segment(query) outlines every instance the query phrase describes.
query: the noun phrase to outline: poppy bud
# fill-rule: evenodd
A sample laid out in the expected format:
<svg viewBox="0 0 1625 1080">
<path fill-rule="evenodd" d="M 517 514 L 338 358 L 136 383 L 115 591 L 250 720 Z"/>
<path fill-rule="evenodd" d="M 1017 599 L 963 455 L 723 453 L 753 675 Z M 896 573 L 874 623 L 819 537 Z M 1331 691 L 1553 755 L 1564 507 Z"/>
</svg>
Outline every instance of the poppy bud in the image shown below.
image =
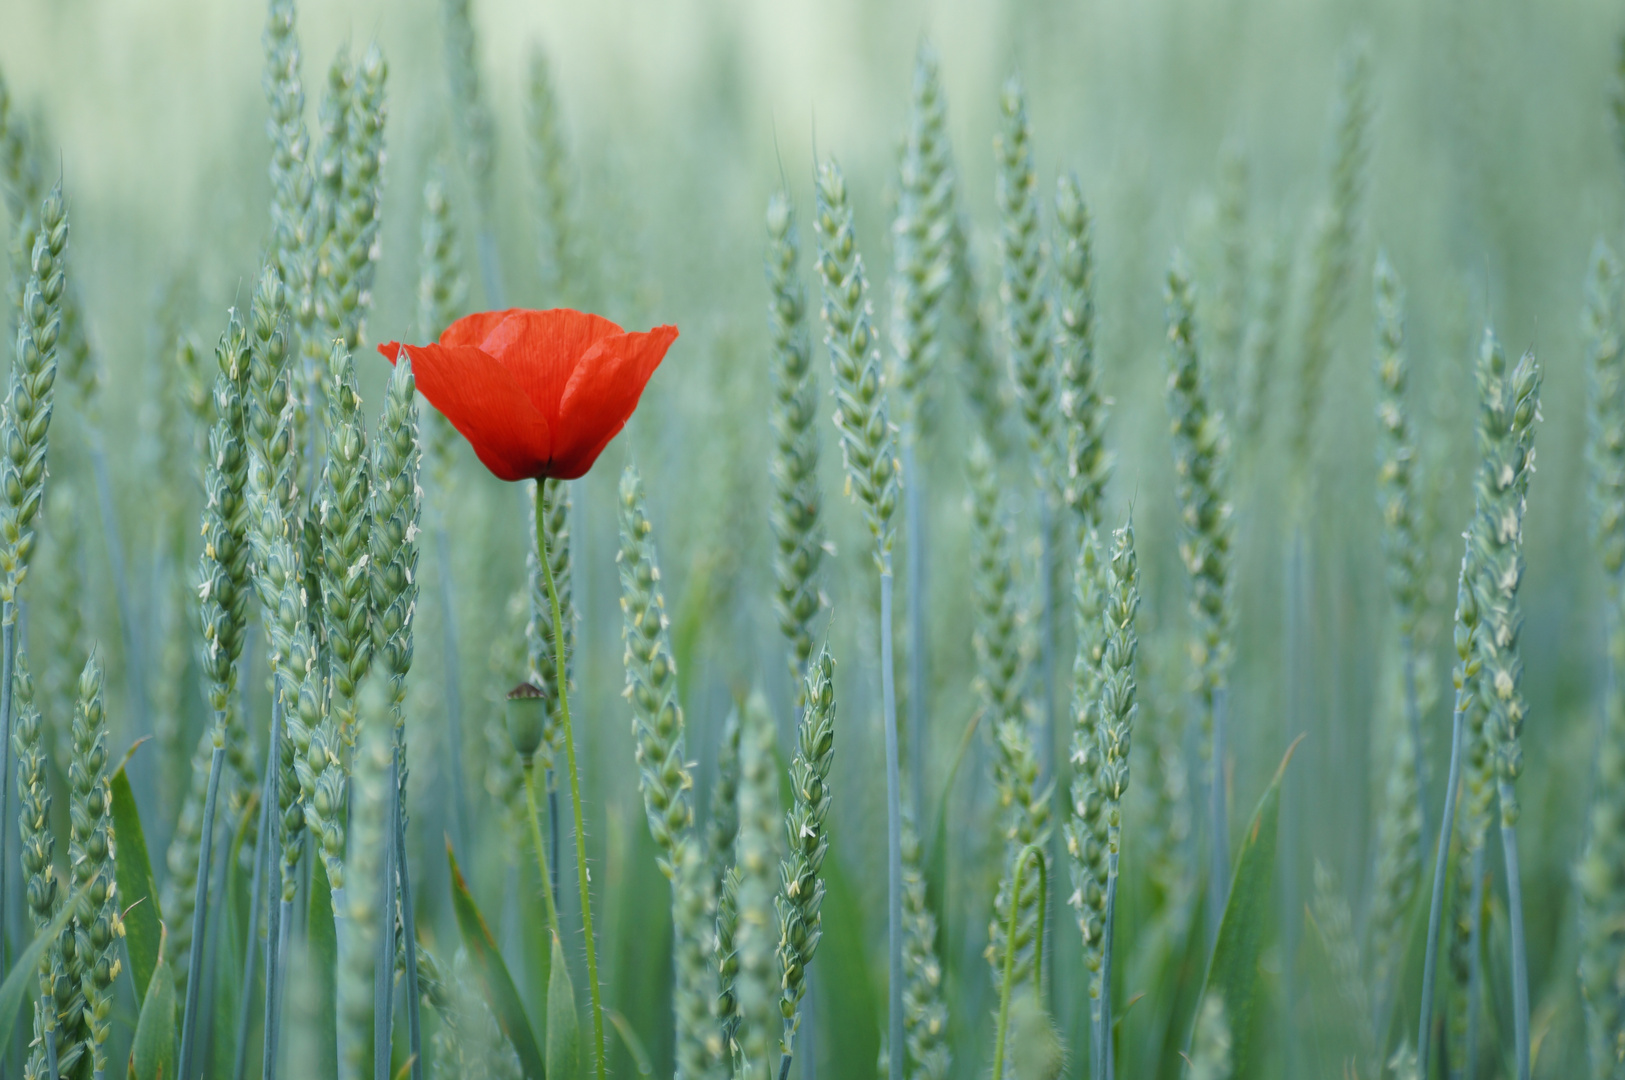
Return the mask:
<svg viewBox="0 0 1625 1080">
<path fill-rule="evenodd" d="M 545 701 L 542 689 L 527 681 L 513 688 L 507 695 L 506 716 L 507 729 L 516 751 L 526 767 L 530 766 L 543 739 L 545 726 Z"/>
</svg>

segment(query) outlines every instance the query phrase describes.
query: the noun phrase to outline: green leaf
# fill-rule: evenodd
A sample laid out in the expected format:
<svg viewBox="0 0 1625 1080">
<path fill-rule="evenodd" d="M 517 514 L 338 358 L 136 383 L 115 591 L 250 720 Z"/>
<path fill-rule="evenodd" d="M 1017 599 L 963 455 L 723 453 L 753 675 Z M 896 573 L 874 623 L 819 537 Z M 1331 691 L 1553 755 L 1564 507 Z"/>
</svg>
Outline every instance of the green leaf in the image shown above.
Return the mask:
<svg viewBox="0 0 1625 1080">
<path fill-rule="evenodd" d="M 546 1054 L 546 1073 L 556 1080 L 574 1080 L 579 1074 L 579 1051 L 580 1043 L 579 1020 L 572 986 L 558 934 L 552 934 L 550 974 L 547 997 Z"/>
<path fill-rule="evenodd" d="M 1273 907 L 1272 888 L 1276 853 L 1281 780 L 1301 737 L 1291 745 L 1254 813 L 1241 848 L 1203 992 L 1204 1001 L 1210 994 L 1221 999 L 1232 1036 L 1232 1075 L 1246 1077 L 1257 1075 L 1259 1057 L 1265 1050 L 1256 1043 L 1257 1020 L 1265 1003 L 1259 964 Z"/>
<path fill-rule="evenodd" d="M 243 988 L 244 953 L 249 911 L 251 880 L 242 868 L 241 854 L 250 831 L 258 820 L 258 798 L 251 798 L 244 807 L 229 847 L 224 871 L 225 895 L 218 907 L 221 919 L 213 955 L 214 1018 L 211 1045 L 214 1076 L 230 1076 L 235 1061 L 239 1007 Z"/>
<path fill-rule="evenodd" d="M 826 887 L 822 921 L 823 937 L 817 953 L 816 1022 L 814 1029 L 819 1046 L 820 1073 L 849 1080 L 871 1080 L 875 1078 L 880 1048 L 880 1020 L 884 1005 L 876 987 L 870 964 L 873 954 L 864 928 L 863 907 L 833 844 L 821 870 Z"/>
<path fill-rule="evenodd" d="M 145 1001 L 159 956 L 162 919 L 157 890 L 137 804 L 125 769 L 122 765 L 113 775 L 110 784 L 115 850 L 115 873 L 118 892 L 125 909 L 126 944 L 137 997 Z"/>
<path fill-rule="evenodd" d="M 52 923 L 37 935 L 29 946 L 16 961 L 0 985 L 0 1031 L 10 1032 L 15 1030 L 23 1001 L 38 990 L 37 975 L 40 961 L 52 941 L 56 939 L 68 922 L 72 913 L 88 889 L 88 885 L 80 888 L 64 904 Z"/>
<path fill-rule="evenodd" d="M 174 1080 L 177 1066 L 175 999 L 175 985 L 173 975 L 166 960 L 159 955 L 149 975 L 149 984 L 140 1011 L 127 1070 L 132 1080 Z"/>
<path fill-rule="evenodd" d="M 307 935 L 313 985 L 316 991 L 316 999 L 312 1004 L 311 1013 L 316 1019 L 316 1029 L 308 1034 L 316 1048 L 315 1057 L 319 1069 L 318 1080 L 336 1080 L 338 1073 L 337 1051 L 336 988 L 337 945 L 330 885 L 320 851 L 313 851 Z"/>
<path fill-rule="evenodd" d="M 547 1074 L 541 1052 L 517 990 L 497 947 L 495 940 L 469 889 L 457 862 L 454 851 L 448 841 L 447 854 L 450 871 L 453 907 L 461 936 L 497 1022 L 515 1049 L 525 1076 L 533 1080 L 545 1080 Z"/>
</svg>

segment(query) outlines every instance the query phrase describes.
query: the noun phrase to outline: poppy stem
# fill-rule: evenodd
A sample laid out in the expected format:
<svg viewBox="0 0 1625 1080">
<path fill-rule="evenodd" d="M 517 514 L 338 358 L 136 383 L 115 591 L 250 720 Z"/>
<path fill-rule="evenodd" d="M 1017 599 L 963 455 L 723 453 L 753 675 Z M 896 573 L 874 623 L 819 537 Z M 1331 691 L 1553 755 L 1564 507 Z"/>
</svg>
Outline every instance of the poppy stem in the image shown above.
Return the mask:
<svg viewBox="0 0 1625 1080">
<path fill-rule="evenodd" d="M 551 608 L 560 718 L 567 760 L 574 821 L 576 854 L 594 1034 L 594 1061 L 597 1080 L 605 1080 L 604 1027 L 592 917 L 579 778 L 569 707 L 563 629 L 562 612 L 547 547 L 547 531 L 542 516 L 545 512 L 545 500 L 541 498 L 539 485 L 536 499 L 538 560 L 542 566 Z M 533 769 L 526 769 L 527 798 L 532 825 L 536 828 Z"/>
</svg>

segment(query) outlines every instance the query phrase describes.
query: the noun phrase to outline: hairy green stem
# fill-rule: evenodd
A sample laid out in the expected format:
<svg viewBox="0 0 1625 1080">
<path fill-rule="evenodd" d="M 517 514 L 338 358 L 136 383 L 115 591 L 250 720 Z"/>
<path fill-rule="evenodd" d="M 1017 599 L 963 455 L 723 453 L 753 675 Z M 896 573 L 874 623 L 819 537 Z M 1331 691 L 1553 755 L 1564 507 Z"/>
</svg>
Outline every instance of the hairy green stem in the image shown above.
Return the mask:
<svg viewBox="0 0 1625 1080">
<path fill-rule="evenodd" d="M 902 883 L 900 768 L 894 685 L 892 628 L 893 584 L 889 553 L 882 556 L 881 587 L 881 636 L 882 700 L 884 720 L 887 793 L 887 838 L 888 1014 L 888 1042 L 890 1077 L 902 1077 L 904 1056 Z"/>
<path fill-rule="evenodd" d="M 1006 937 L 1006 947 L 995 1041 L 992 1077 L 996 1080 L 1002 1080 L 1008 1025 L 1019 914 L 1019 905 L 1012 903 Z M 1024 883 L 1023 874 L 1030 860 L 1037 865 L 1040 879 L 1040 901 L 1035 943 L 1034 987 L 1041 985 L 1044 923 L 1044 912 L 1047 906 L 1047 870 L 1042 851 L 1034 845 L 1027 845 L 1018 855 L 1012 871 L 1012 895 L 1019 895 Z"/>
<path fill-rule="evenodd" d="M 201 838 L 192 927 L 192 947 L 189 954 L 187 992 L 184 1010 L 178 1070 L 177 1075 L 184 1078 L 194 1075 L 192 1067 L 203 962 L 206 945 L 208 888 L 213 844 L 214 818 L 225 750 L 223 742 L 213 747 L 200 831 Z M 217 715 L 218 730 L 223 733 L 225 718 Z"/>
<path fill-rule="evenodd" d="M 591 910 L 583 815 L 577 760 L 568 700 L 568 683 L 565 665 L 565 649 L 554 649 L 557 676 L 561 726 L 567 758 L 573 812 L 579 885 L 594 1033 L 594 1061 L 597 1080 L 606 1080 L 604 1024 Z M 554 641 L 564 641 L 562 611 L 548 553 L 545 522 L 538 519 L 536 532 L 539 562 L 542 566 L 552 614 Z M 533 770 L 527 770 L 527 796 L 531 820 L 535 821 Z M 538 497 L 536 503 L 539 519 L 546 502 Z"/>
</svg>

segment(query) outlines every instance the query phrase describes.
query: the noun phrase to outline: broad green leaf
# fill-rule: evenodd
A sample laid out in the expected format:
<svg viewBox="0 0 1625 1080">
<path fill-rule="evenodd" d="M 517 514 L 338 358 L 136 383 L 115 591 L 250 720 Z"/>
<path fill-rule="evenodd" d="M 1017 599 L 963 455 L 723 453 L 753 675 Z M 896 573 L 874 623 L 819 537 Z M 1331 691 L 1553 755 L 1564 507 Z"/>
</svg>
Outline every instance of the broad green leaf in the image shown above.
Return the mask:
<svg viewBox="0 0 1625 1080">
<path fill-rule="evenodd" d="M 316 1048 L 314 1058 L 319 1070 L 317 1080 L 336 1080 L 338 1073 L 337 1051 L 336 986 L 337 945 L 330 885 L 321 854 L 313 850 L 307 935 L 313 985 L 317 995 L 309 1013 L 316 1018 L 316 1028 L 307 1035 Z"/>
<path fill-rule="evenodd" d="M 653 1063 L 642 1041 L 624 1015 L 612 1009 L 606 1009 L 604 1015 L 614 1028 L 632 1061 L 638 1075 L 647 1077 L 654 1075 Z"/>
<path fill-rule="evenodd" d="M 833 844 L 821 868 L 826 887 L 822 921 L 823 937 L 814 961 L 814 985 L 815 1001 L 814 1036 L 819 1045 L 820 1073 L 849 1080 L 871 1080 L 875 1078 L 880 1048 L 880 1023 L 884 1005 L 874 982 L 870 963 L 873 955 L 865 930 L 861 903 Z"/>
<path fill-rule="evenodd" d="M 145 1000 L 159 955 L 162 917 L 157 890 L 137 804 L 125 769 L 122 765 L 113 775 L 110 784 L 114 836 L 115 872 L 120 901 L 125 910 L 126 945 L 138 1000 Z"/>
<path fill-rule="evenodd" d="M 580 1043 L 579 1020 L 572 987 L 561 944 L 557 935 L 551 936 L 550 978 L 547 997 L 546 1056 L 546 1073 L 556 1080 L 576 1080 L 579 1074 L 579 1055 Z"/>
<path fill-rule="evenodd" d="M 50 943 L 56 939 L 68 922 L 72 912 L 84 896 L 88 886 L 82 886 L 64 904 L 52 923 L 38 934 L 9 970 L 0 986 L 0 1031 L 10 1032 L 15 1030 L 23 1001 L 38 991 L 37 974 L 40 961 Z"/>
<path fill-rule="evenodd" d="M 447 854 L 450 871 L 453 907 L 461 936 L 496 1020 L 514 1048 L 526 1077 L 532 1080 L 544 1080 L 547 1075 L 542 1055 L 520 997 L 491 932 L 468 887 L 449 841 Z"/>
<path fill-rule="evenodd" d="M 1233 1075 L 1241 1078 L 1257 1075 L 1258 1059 L 1264 1048 L 1256 1045 L 1257 1020 L 1265 1004 L 1259 964 L 1273 907 L 1272 889 L 1276 854 L 1281 779 L 1298 743 L 1293 742 L 1254 813 L 1237 858 L 1234 875 L 1202 995 L 1220 998 L 1231 1030 Z"/>
<path fill-rule="evenodd" d="M 177 1064 L 175 997 L 175 985 L 173 975 L 166 960 L 160 955 L 149 974 L 149 985 L 141 1007 L 131 1050 L 128 1071 L 132 1080 L 174 1080 Z"/>
</svg>

